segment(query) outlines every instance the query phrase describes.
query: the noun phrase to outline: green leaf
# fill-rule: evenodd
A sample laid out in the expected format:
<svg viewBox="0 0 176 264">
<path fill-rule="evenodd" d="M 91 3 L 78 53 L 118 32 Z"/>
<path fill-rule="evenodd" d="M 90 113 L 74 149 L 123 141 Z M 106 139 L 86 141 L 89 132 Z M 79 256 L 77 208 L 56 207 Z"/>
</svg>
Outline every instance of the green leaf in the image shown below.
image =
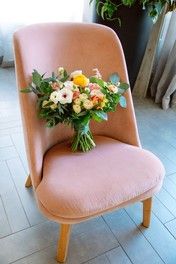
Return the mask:
<svg viewBox="0 0 176 264">
<path fill-rule="evenodd" d="M 96 110 L 98 111 L 92 111 L 92 116 L 93 120 L 97 121 L 98 122 L 102 122 L 100 121 L 106 120 L 106 122 L 108 118 L 107 113 L 103 112 L 105 111 L 100 111 Z"/>
<path fill-rule="evenodd" d="M 136 2 L 133 0 L 122 0 L 122 3 L 126 6 L 131 6 Z"/>
<path fill-rule="evenodd" d="M 32 92 L 32 91 L 31 87 L 27 87 L 27 88 L 20 89 L 20 92 L 24 93 L 28 93 Z"/>
<path fill-rule="evenodd" d="M 119 103 L 122 108 L 126 108 L 127 104 L 126 102 L 126 98 L 123 96 L 121 96 L 119 102 Z"/>
<path fill-rule="evenodd" d="M 35 85 L 39 87 L 41 83 L 42 79 L 42 77 L 35 69 L 32 74 L 32 80 Z"/>
<path fill-rule="evenodd" d="M 111 83 L 116 84 L 120 81 L 120 78 L 118 74 L 116 73 L 114 73 L 110 75 L 109 79 Z"/>
<path fill-rule="evenodd" d="M 121 82 L 123 83 L 120 83 L 119 88 L 124 90 L 125 91 L 129 88 L 129 84 L 125 83 Z"/>
<path fill-rule="evenodd" d="M 104 87 L 104 81 L 101 79 L 97 78 L 93 76 L 91 77 L 90 78 L 90 82 L 93 83 L 97 83 L 99 86 Z"/>
</svg>

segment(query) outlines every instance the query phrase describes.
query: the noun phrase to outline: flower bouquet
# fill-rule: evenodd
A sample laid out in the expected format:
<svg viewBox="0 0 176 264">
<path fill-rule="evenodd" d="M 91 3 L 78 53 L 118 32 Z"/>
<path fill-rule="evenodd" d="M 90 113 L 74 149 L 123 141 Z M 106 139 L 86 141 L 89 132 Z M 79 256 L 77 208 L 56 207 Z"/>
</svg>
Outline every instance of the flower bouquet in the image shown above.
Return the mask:
<svg viewBox="0 0 176 264">
<path fill-rule="evenodd" d="M 120 79 L 117 73 L 112 74 L 107 82 L 103 80 L 98 69 L 94 69 L 93 75 L 89 78 L 84 75 L 80 69 L 69 74 L 63 67 L 59 67 L 56 73 L 53 72 L 51 77 L 45 79 L 45 74 L 41 75 L 36 69 L 32 73 L 32 80 L 28 87 L 20 91 L 25 93 L 32 92 L 37 95 L 37 105 L 39 118 L 46 120 L 46 125 L 51 128 L 59 123 L 64 123 L 70 125 L 74 130 L 74 136 L 72 140 L 72 151 L 76 151 L 79 150 L 85 152 L 90 150 L 95 147 L 94 140 L 89 125 L 91 119 L 100 122 L 108 119 L 106 112 L 115 111 L 118 104 L 122 107 L 126 107 L 126 101 L 123 93 L 128 89 L 129 85 L 126 83 L 120 82 Z"/>
</svg>

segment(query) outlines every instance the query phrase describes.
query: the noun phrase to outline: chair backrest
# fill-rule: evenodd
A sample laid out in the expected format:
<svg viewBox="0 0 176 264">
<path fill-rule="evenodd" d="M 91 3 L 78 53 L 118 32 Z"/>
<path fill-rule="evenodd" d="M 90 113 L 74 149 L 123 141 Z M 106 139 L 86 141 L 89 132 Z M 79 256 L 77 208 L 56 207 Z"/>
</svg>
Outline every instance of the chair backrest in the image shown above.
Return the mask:
<svg viewBox="0 0 176 264">
<path fill-rule="evenodd" d="M 93 68 L 98 68 L 105 81 L 111 73 L 118 72 L 123 81 L 128 82 L 127 71 L 123 51 L 119 40 L 115 33 L 110 28 L 96 24 L 72 23 L 48 23 L 46 24 L 39 24 L 28 26 L 17 31 L 14 35 L 14 42 L 15 60 L 17 81 L 19 89 L 24 88 L 28 85 L 33 69 L 38 70 L 41 74 L 46 72 L 49 76 L 53 70 L 60 66 L 62 66 L 70 72 L 77 69 L 82 69 L 87 76 L 91 76 Z M 30 173 L 34 187 L 37 187 L 41 180 L 42 174 L 42 166 L 44 153 L 52 146 L 57 143 L 67 139 L 72 136 L 73 131 L 70 128 L 63 125 L 59 125 L 51 129 L 45 127 L 44 121 L 38 119 L 36 112 L 36 95 L 19 93 L 25 138 L 26 147 Z M 109 118 L 108 122 L 96 123 L 92 123 L 92 130 L 94 134 L 105 135 L 133 145 L 140 146 L 130 89 L 126 92 L 127 106 L 126 110 L 118 107 L 118 111 L 109 114 Z"/>
</svg>

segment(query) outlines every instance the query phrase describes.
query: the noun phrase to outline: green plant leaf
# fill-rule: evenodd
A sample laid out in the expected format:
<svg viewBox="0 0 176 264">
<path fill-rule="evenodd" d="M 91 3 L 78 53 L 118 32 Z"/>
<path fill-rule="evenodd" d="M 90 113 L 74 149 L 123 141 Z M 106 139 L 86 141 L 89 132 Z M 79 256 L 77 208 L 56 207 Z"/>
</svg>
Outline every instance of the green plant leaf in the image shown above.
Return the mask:
<svg viewBox="0 0 176 264">
<path fill-rule="evenodd" d="M 125 91 L 129 88 L 129 84 L 125 83 L 121 82 L 123 83 L 120 83 L 119 88 Z"/>
<path fill-rule="evenodd" d="M 97 83 L 99 86 L 104 87 L 104 81 L 101 79 L 97 78 L 93 76 L 91 77 L 90 78 L 90 82 L 93 83 Z"/>
<path fill-rule="evenodd" d="M 32 92 L 32 88 L 31 87 L 27 87 L 27 88 L 20 89 L 20 92 L 24 93 L 28 93 Z"/>
<path fill-rule="evenodd" d="M 121 96 L 119 102 L 119 103 L 122 108 L 126 108 L 127 104 L 126 102 L 126 98 L 123 96 Z"/>
<path fill-rule="evenodd" d="M 42 79 L 42 76 L 37 72 L 39 71 L 34 70 L 32 74 L 32 80 L 35 85 L 39 87 L 41 83 Z"/>
<path fill-rule="evenodd" d="M 106 120 L 106 122 L 108 118 L 107 113 L 103 112 L 105 111 L 100 111 L 96 110 L 98 111 L 92 111 L 92 116 L 93 120 L 97 121 L 98 122 L 102 122 L 100 121 Z"/>
<path fill-rule="evenodd" d="M 120 78 L 118 74 L 116 73 L 114 73 L 110 75 L 109 79 L 113 84 L 117 84 L 119 82 Z"/>
</svg>

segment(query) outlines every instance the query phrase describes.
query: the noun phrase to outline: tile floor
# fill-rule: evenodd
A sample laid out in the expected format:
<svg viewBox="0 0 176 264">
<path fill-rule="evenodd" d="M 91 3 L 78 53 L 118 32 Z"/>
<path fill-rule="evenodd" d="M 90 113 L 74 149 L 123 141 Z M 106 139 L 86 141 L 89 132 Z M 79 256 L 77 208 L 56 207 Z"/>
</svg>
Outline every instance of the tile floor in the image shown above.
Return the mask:
<svg viewBox="0 0 176 264">
<path fill-rule="evenodd" d="M 154 197 L 154 202 L 151 227 L 147 230 L 141 226 L 141 215 L 142 208 L 140 203 L 78 225 L 74 226 L 71 238 L 68 257 L 67 264 L 128 264 L 132 263 L 137 264 L 158 264 L 162 263 L 171 264 L 176 264 L 176 121 L 176 112 L 172 110 L 165 112 L 162 110 L 150 100 L 135 100 L 135 107 L 141 139 L 143 146 L 158 155 L 165 165 L 167 173 L 161 192 Z M 24 184 L 28 171 L 25 153 L 18 101 L 15 85 L 14 69 L 0 69 L 0 264 L 7 264 L 11 263 L 22 264 L 56 264 L 55 256 L 58 233 L 58 226 L 56 223 L 49 221 L 41 215 L 36 206 L 32 189 L 25 189 Z"/>
</svg>

